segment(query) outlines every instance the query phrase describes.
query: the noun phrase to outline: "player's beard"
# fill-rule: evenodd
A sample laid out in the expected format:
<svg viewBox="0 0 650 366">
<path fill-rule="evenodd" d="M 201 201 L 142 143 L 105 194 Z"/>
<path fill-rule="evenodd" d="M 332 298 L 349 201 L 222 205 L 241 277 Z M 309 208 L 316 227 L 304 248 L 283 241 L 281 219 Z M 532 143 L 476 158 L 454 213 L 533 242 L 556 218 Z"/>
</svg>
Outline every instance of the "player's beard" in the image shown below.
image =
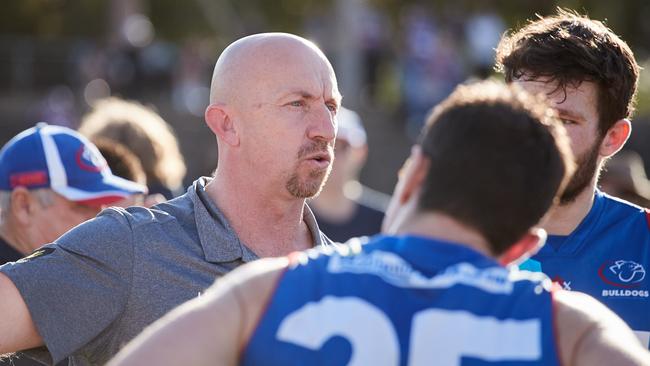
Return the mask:
<svg viewBox="0 0 650 366">
<path fill-rule="evenodd" d="M 598 161 L 600 146 L 603 140 L 602 138 L 598 138 L 589 150 L 580 156 L 576 156 L 576 170 L 566 187 L 560 198 L 560 205 L 567 205 L 575 201 L 579 194 L 583 192 L 591 183 L 597 172 Z"/>
<path fill-rule="evenodd" d="M 299 165 L 305 157 L 315 153 L 327 152 L 333 160 L 332 146 L 328 143 L 323 141 L 318 141 L 302 146 L 297 155 L 298 162 L 292 173 L 287 181 L 286 186 L 287 191 L 293 196 L 297 198 L 308 198 L 316 196 L 322 189 L 331 171 L 332 165 L 332 160 L 326 168 L 311 169 L 305 174 L 300 174 L 300 169 Z"/>
</svg>

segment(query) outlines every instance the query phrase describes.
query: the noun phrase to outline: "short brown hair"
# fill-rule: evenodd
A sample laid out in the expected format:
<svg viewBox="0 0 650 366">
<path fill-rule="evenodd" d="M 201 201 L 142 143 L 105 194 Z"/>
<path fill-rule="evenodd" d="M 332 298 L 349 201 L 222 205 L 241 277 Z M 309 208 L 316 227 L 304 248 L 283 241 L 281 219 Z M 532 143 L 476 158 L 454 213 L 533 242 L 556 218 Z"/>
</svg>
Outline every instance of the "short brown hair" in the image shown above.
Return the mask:
<svg viewBox="0 0 650 366">
<path fill-rule="evenodd" d="M 106 138 L 100 137 L 96 137 L 91 139 L 106 161 L 113 174 L 117 176 L 143 185 L 147 185 L 146 175 L 139 159 L 133 152 L 124 145 L 116 141 Z"/>
<path fill-rule="evenodd" d="M 565 131 L 556 116 L 556 112 L 549 107 L 542 96 L 533 96 L 516 87 L 493 82 L 484 82 L 476 84 L 460 86 L 436 108 L 428 119 L 420 139 L 421 150 L 430 160 L 430 165 L 418 204 L 419 211 L 433 211 L 446 214 L 481 233 L 491 245 L 493 253 L 497 255 L 503 253 L 539 221 L 551 206 L 573 168 L 573 161 Z"/>
<path fill-rule="evenodd" d="M 128 147 L 139 159 L 147 177 L 147 182 L 150 186 L 160 184 L 172 190 L 182 188 L 182 181 L 186 172 L 186 167 L 182 156 L 180 152 L 178 142 L 170 125 L 152 109 L 134 101 L 128 101 L 114 97 L 110 97 L 94 102 L 92 110 L 83 117 L 79 130 L 80 133 L 90 138 L 103 137 L 119 142 Z"/>
<path fill-rule="evenodd" d="M 558 82 L 558 88 L 565 90 L 567 85 L 576 86 L 585 81 L 595 82 L 598 87 L 598 99 L 599 131 L 603 136 L 617 120 L 632 117 L 639 74 L 639 67 L 631 50 L 626 43 L 600 21 L 594 20 L 569 10 L 559 8 L 555 16 L 539 17 L 511 35 L 504 36 L 496 50 L 496 69 L 504 73 L 507 82 L 524 77 L 528 79 L 536 79 L 540 77 L 548 77 L 550 82 Z"/>
</svg>

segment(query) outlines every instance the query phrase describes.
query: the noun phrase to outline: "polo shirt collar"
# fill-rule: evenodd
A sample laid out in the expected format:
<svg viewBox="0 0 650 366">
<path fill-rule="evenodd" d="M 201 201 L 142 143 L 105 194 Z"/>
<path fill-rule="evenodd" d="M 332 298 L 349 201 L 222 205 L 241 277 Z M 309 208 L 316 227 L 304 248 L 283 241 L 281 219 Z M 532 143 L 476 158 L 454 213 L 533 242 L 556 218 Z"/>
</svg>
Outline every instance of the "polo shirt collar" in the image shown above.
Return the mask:
<svg viewBox="0 0 650 366">
<path fill-rule="evenodd" d="M 240 260 L 246 263 L 260 258 L 241 242 L 226 218 L 206 192 L 205 187 L 212 178 L 201 177 L 188 189 L 188 193 L 193 203 L 195 220 L 200 241 L 206 261 L 214 263 L 230 262 Z M 303 211 L 303 219 L 311 234 L 314 246 L 326 245 L 323 240 L 314 215 L 310 208 L 305 204 Z M 217 239 L 220 243 L 214 243 Z"/>
</svg>

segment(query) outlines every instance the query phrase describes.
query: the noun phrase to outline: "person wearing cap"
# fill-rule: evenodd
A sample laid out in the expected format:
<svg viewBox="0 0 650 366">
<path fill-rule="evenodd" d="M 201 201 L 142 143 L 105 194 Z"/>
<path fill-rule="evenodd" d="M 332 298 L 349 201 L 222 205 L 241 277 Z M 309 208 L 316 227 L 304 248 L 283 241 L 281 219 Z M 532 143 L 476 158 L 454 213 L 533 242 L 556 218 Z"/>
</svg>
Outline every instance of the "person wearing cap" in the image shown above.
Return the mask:
<svg viewBox="0 0 650 366">
<path fill-rule="evenodd" d="M 0 264 L 18 260 L 45 244 L 53 242 L 68 230 L 83 222 L 96 216 L 102 208 L 129 197 L 146 192 L 146 187 L 113 175 L 95 146 L 82 136 L 69 128 L 39 123 L 37 126 L 24 131 L 10 140 L 0 152 Z"/>
<path fill-rule="evenodd" d="M 242 264 L 263 257 L 285 255 L 294 251 L 333 244 L 320 230 L 305 200 L 318 193 L 330 171 L 337 126 L 335 118 L 341 98 L 332 66 L 317 45 L 300 37 L 282 33 L 265 33 L 242 38 L 226 48 L 217 61 L 212 80 L 210 101 L 204 119 L 218 141 L 218 168 L 211 178 L 201 177 L 190 186 L 185 194 L 151 208 L 137 207 L 105 209 L 95 218 L 69 231 L 39 254 L 17 263 L 0 266 L 0 354 L 17 351 L 50 363 L 69 357 L 73 365 L 104 364 L 125 344 L 151 323 L 178 305 L 200 295 L 219 277 Z"/>
<path fill-rule="evenodd" d="M 335 147 L 336 158 L 329 178 L 321 193 L 311 201 L 310 206 L 313 210 L 322 231 L 331 239 L 338 242 L 344 242 L 353 237 L 369 236 L 379 233 L 385 210 L 389 200 L 389 196 L 364 186 L 358 180 L 360 172 L 366 160 L 368 150 L 366 133 L 359 115 L 355 112 L 346 108 L 341 108 L 337 114 L 338 130 Z"/>
</svg>

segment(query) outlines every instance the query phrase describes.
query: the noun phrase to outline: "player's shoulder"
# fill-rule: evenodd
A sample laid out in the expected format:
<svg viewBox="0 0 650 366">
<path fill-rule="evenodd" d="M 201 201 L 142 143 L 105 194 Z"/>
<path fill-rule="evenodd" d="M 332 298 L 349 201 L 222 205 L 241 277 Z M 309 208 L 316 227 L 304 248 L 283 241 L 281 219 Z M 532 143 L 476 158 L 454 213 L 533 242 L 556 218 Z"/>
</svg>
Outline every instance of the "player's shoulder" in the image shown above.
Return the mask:
<svg viewBox="0 0 650 366">
<path fill-rule="evenodd" d="M 218 279 L 217 282 L 224 281 L 228 281 L 228 286 L 233 287 L 236 292 L 247 302 L 255 302 L 259 300 L 259 297 L 275 287 L 281 276 L 290 265 L 290 259 L 287 257 L 279 257 L 277 258 L 262 258 L 246 264 L 235 269 L 222 279 Z"/>
<path fill-rule="evenodd" d="M 555 323 L 557 332 L 559 351 L 564 364 L 568 364 L 576 360 L 575 364 L 582 365 L 602 364 L 631 365 L 647 365 L 650 357 L 630 328 L 624 322 L 621 318 L 604 305 L 589 295 L 579 292 L 558 290 L 553 292 Z"/>
<path fill-rule="evenodd" d="M 638 340 L 626 324 L 613 312 L 603 304 L 591 296 L 581 292 L 559 290 L 553 292 L 553 297 L 557 328 L 561 339 L 561 343 L 566 344 L 574 344 L 578 342 L 581 337 L 591 332 L 598 331 L 615 332 L 620 337 L 628 337 L 630 342 L 638 342 Z"/>
<path fill-rule="evenodd" d="M 621 216 L 630 216 L 647 217 L 648 209 L 618 197 L 613 196 L 601 191 L 597 191 L 596 195 L 597 199 L 602 200 L 604 203 L 605 210 L 608 214 L 612 215 Z"/>
<path fill-rule="evenodd" d="M 574 326 L 581 327 L 588 327 L 598 322 L 608 322 L 617 317 L 604 305 L 592 297 L 582 292 L 558 290 L 553 292 L 553 299 L 557 317 L 560 323 L 566 323 L 566 321 L 574 322 Z"/>
<path fill-rule="evenodd" d="M 324 245 L 303 251 L 299 251 L 291 253 L 287 256 L 288 264 L 288 269 L 294 269 L 306 267 L 315 268 L 318 266 L 326 265 L 332 257 L 348 257 L 361 253 L 363 248 L 366 248 L 371 239 L 365 236 L 352 238 L 344 243 L 334 243 L 331 245 Z"/>
<path fill-rule="evenodd" d="M 598 221 L 603 225 L 598 225 L 604 229 L 611 230 L 618 235 L 620 229 L 620 225 L 624 225 L 628 227 L 643 229 L 640 233 L 650 233 L 650 210 L 620 198 L 612 196 L 599 191 L 596 194 L 596 199 L 601 201 L 596 205 L 601 207 Z M 603 224 L 605 221 L 607 224 Z"/>
<path fill-rule="evenodd" d="M 286 272 L 298 269 L 305 269 L 318 271 L 318 267 L 326 266 L 330 258 L 350 256 L 360 253 L 365 239 L 363 240 L 355 240 L 333 246 L 322 246 L 304 251 L 293 252 L 287 256 L 274 258 L 263 258 L 246 264 L 232 271 L 223 279 L 216 281 L 228 281 L 228 286 L 233 288 L 245 302 L 256 302 L 263 301 L 272 294 Z"/>
</svg>

